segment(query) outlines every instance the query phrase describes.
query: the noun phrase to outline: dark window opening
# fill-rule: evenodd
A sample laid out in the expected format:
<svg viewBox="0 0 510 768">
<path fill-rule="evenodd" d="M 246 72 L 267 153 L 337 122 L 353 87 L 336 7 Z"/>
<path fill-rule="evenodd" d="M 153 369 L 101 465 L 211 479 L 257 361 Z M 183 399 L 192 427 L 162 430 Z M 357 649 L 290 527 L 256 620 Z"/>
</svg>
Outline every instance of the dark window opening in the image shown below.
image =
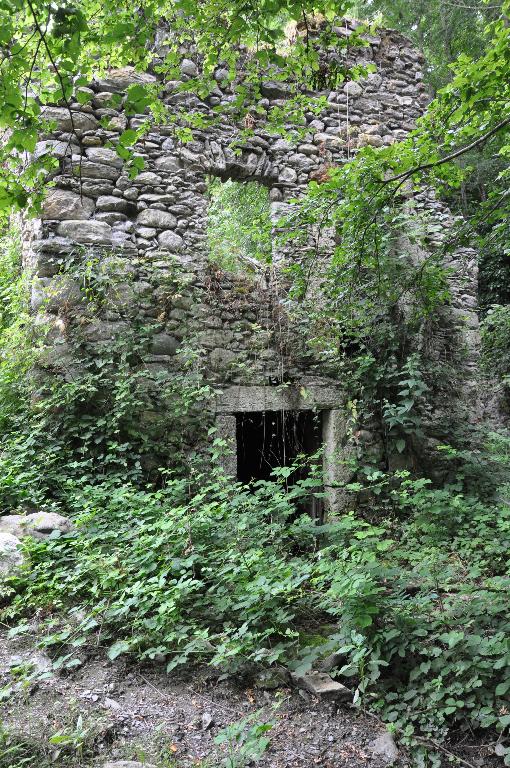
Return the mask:
<svg viewBox="0 0 510 768">
<path fill-rule="evenodd" d="M 279 411 L 247 412 L 236 414 L 237 464 L 238 479 L 245 484 L 253 480 L 270 480 L 273 468 L 291 465 L 300 454 L 313 455 L 322 445 L 322 414 L 308 411 Z M 292 483 L 306 475 L 306 471 L 298 470 L 288 480 Z"/>
</svg>

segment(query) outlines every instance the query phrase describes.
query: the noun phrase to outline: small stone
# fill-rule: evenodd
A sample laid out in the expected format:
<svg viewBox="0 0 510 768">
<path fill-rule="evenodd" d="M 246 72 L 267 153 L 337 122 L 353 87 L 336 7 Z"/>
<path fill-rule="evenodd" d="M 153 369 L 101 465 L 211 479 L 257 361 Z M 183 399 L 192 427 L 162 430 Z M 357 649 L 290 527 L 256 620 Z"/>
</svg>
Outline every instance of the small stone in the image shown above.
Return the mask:
<svg viewBox="0 0 510 768">
<path fill-rule="evenodd" d="M 345 84 L 343 89 L 346 94 L 350 97 L 356 97 L 361 95 L 363 91 L 362 87 L 355 81 L 350 81 Z"/>
<path fill-rule="evenodd" d="M 350 690 L 340 683 L 334 680 L 328 674 L 312 671 L 301 675 L 291 674 L 294 683 L 300 688 L 307 691 L 317 697 L 329 700 L 342 700 L 347 701 L 352 699 L 352 694 Z"/>
<path fill-rule="evenodd" d="M 107 195 L 98 197 L 96 204 L 97 210 L 101 211 L 123 213 L 130 215 L 134 215 L 136 212 L 136 205 L 125 200 L 125 199 L 114 196 L 109 196 Z"/>
<path fill-rule="evenodd" d="M 293 168 L 287 167 L 283 168 L 279 175 L 279 181 L 286 183 L 294 183 L 297 179 L 297 172 Z"/>
<path fill-rule="evenodd" d="M 121 760 L 117 761 L 109 761 L 103 764 L 101 768 L 155 768 L 154 764 L 143 762 L 127 760 Z"/>
<path fill-rule="evenodd" d="M 212 715 L 208 712 L 204 712 L 202 715 L 201 722 L 201 726 L 202 730 L 206 731 L 213 727 L 214 723 L 214 719 Z"/>
<path fill-rule="evenodd" d="M 198 69 L 196 64 L 190 59 L 183 59 L 181 63 L 180 69 L 182 74 L 192 78 L 198 76 Z"/>
<path fill-rule="evenodd" d="M 161 177 L 155 173 L 151 172 L 142 172 L 136 177 L 135 182 L 144 185 L 155 186 L 160 185 L 162 181 Z"/>
<path fill-rule="evenodd" d="M 169 230 L 161 233 L 158 238 L 159 243 L 161 248 L 168 250 L 171 252 L 178 252 L 182 248 L 183 244 L 183 239 L 176 233 L 171 230 Z"/>
<path fill-rule="evenodd" d="M 155 162 L 155 166 L 159 171 L 166 172 L 175 172 L 181 169 L 181 165 L 179 159 L 176 157 L 171 156 L 167 157 L 162 157 L 158 158 Z"/>
<path fill-rule="evenodd" d="M 76 146 L 72 148 L 69 143 L 55 140 L 45 140 L 37 143 L 33 156 L 37 159 L 45 155 L 48 155 L 52 157 L 61 158 L 72 152 L 72 149 L 76 150 Z"/>
<path fill-rule="evenodd" d="M 106 697 L 104 702 L 104 706 L 109 709 L 116 711 L 122 710 L 122 706 L 115 700 L 108 697 Z"/>
<path fill-rule="evenodd" d="M 379 735 L 376 739 L 369 744 L 369 748 L 374 756 L 382 757 L 385 761 L 385 766 L 392 766 L 398 758 L 398 750 L 392 735 L 387 730 Z"/>
<path fill-rule="evenodd" d="M 145 73 L 136 72 L 132 66 L 126 66 L 126 67 L 110 70 L 107 77 L 99 82 L 101 91 L 118 92 L 125 91 L 130 85 L 137 84 L 144 84 L 156 82 L 156 77 L 152 75 Z"/>
</svg>

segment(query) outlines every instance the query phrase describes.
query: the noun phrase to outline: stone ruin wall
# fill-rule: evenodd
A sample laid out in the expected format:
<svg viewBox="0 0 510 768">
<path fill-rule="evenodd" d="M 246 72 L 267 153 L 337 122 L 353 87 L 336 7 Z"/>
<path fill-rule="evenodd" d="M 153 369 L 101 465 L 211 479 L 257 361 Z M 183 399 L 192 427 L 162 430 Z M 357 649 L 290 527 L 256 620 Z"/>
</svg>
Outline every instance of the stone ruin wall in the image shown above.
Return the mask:
<svg viewBox="0 0 510 768">
<path fill-rule="evenodd" d="M 137 322 L 149 323 L 153 330 L 151 351 L 145 362 L 151 371 L 171 370 L 179 365 L 178 347 L 188 343 L 200 348 L 207 379 L 224 392 L 218 401 L 218 411 L 231 412 L 254 403 L 263 410 L 268 404 L 299 407 L 299 390 L 304 384 L 313 395 L 307 406 L 330 407 L 341 398 L 341 382 L 335 381 L 298 341 L 299 335 L 284 311 L 285 292 L 277 263 L 250 276 L 224 273 L 209 264 L 206 233 L 207 212 L 206 175 L 258 181 L 269 188 L 272 215 L 276 221 L 291 199 L 299 196 L 325 163 L 344 163 L 360 145 L 384 146 L 405 137 L 429 101 L 422 75 L 423 58 L 397 33 L 387 30 L 350 54 L 354 62 L 375 64 L 377 70 L 360 81 L 346 83 L 336 91 L 326 92 L 327 106 L 319 117 L 307 113 L 307 133 L 296 144 L 268 132 L 263 116 L 255 115 L 252 136 L 242 139 L 240 152 L 232 148 L 240 129 L 226 117 L 210 128 L 195 130 L 192 143 L 179 144 L 171 127 L 154 125 L 134 149 L 145 161 L 144 171 L 130 180 L 112 146 L 126 127 L 138 129 L 148 116 L 129 116 L 107 105 L 113 93 L 123 95 L 130 83 L 155 81 L 155 77 L 120 69 L 90 84 L 94 97 L 88 105 L 72 104 L 73 119 L 64 107 L 46 107 L 45 114 L 57 127 L 37 146 L 36 153 L 50 152 L 58 157 L 60 167 L 44 205 L 42 219 L 27 223 L 25 230 L 25 261 L 33 276 L 32 308 L 51 323 L 54 347 L 50 366 L 66 375 L 74 364 L 66 343 L 67 325 L 78 321 L 90 354 Z M 468 380 L 476 365 L 476 259 L 470 249 L 460 249 L 451 256 L 453 305 L 446 311 L 461 330 L 469 352 L 466 361 Z M 68 258 L 113 264 L 119 278 L 100 314 L 92 319 L 84 312 L 80 282 L 59 274 Z M 226 74 L 219 69 L 216 74 L 217 86 L 206 100 L 176 91 L 176 82 L 165 85 L 162 98 L 171 110 L 183 107 L 209 114 L 214 105 L 231 103 L 233 92 L 222 84 Z M 435 212 L 435 224 L 442 228 L 430 235 L 430 248 L 438 246 L 453 224 L 451 213 L 428 193 L 421 193 L 416 202 Z M 285 83 L 264 82 L 259 106 L 267 110 L 284 103 L 289 91 Z M 189 58 L 182 59 L 182 81 L 197 74 L 197 64 Z M 284 401 L 275 396 L 275 386 L 287 381 Z M 337 32 L 349 36 L 352 21 Z"/>
</svg>

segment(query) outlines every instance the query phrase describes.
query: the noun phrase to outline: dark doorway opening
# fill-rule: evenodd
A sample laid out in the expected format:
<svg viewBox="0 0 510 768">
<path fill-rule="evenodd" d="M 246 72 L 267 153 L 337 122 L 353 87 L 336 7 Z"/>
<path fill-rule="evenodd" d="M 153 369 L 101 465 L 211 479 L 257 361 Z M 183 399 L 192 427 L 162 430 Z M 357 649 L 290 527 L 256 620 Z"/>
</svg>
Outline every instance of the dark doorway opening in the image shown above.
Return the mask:
<svg viewBox="0 0 510 768">
<path fill-rule="evenodd" d="M 245 412 L 236 414 L 237 466 L 237 475 L 240 482 L 247 483 L 253 480 L 269 480 L 274 467 L 290 466 L 300 454 L 311 455 L 319 449 L 322 443 L 322 414 L 307 410 L 305 411 L 279 411 Z M 305 475 L 307 471 L 299 470 L 288 479 L 291 484 Z"/>
</svg>

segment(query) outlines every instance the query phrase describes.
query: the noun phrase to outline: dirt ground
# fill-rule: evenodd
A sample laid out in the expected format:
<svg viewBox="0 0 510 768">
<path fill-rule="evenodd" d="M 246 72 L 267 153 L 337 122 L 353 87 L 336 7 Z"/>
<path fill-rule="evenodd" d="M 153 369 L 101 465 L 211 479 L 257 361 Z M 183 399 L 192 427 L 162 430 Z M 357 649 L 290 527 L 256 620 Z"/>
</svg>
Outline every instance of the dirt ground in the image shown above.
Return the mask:
<svg viewBox="0 0 510 768">
<path fill-rule="evenodd" d="M 413 757 L 400 749 L 397 757 L 391 755 L 391 740 L 388 748 L 385 728 L 375 719 L 346 704 L 323 702 L 289 685 L 268 690 L 257 687 L 256 681 L 224 679 L 217 672 L 202 668 L 166 674 L 164 664 L 138 665 L 127 659 L 107 660 L 103 649 L 87 649 L 83 654 L 83 665 L 71 671 L 53 672 L 48 658 L 35 647 L 36 637 L 24 636 L 10 639 L 0 633 L 0 687 L 16 689 L 0 703 L 0 721 L 8 732 L 34 743 L 57 766 L 102 766 L 109 761 L 132 760 L 162 768 L 217 767 L 226 754 L 226 745 L 214 745 L 214 738 L 229 725 L 252 714 L 254 723 L 272 722 L 273 726 L 267 734 L 269 745 L 257 765 L 267 768 L 380 768 L 391 765 L 401 768 L 414 765 Z M 465 764 L 478 768 L 503 765 L 481 747 L 470 752 Z M 60 745 L 50 745 L 50 738 L 64 734 Z M 27 682 L 27 675 L 35 666 L 40 674 Z M 452 765 L 445 754 L 444 765 Z"/>
</svg>

